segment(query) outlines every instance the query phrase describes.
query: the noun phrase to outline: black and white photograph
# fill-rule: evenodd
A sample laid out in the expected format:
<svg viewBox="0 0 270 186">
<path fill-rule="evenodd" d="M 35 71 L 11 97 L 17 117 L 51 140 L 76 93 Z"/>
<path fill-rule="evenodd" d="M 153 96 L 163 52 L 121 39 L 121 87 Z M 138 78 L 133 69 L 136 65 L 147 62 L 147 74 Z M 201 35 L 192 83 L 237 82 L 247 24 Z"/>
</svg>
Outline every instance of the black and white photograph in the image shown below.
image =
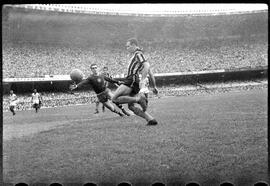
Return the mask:
<svg viewBox="0 0 270 186">
<path fill-rule="evenodd" d="M 241 186 L 269 185 L 268 150 L 268 5 L 261 3 L 176 3 L 90 4 L 3 4 L 2 9 L 2 163 L 3 182 L 5 186 L 14 186 L 19 183 L 47 186 L 58 184 L 65 186 L 116 186 L 120 185 L 141 186 L 163 185 L 168 186 L 185 186 L 189 185 L 212 186 L 228 185 Z"/>
</svg>

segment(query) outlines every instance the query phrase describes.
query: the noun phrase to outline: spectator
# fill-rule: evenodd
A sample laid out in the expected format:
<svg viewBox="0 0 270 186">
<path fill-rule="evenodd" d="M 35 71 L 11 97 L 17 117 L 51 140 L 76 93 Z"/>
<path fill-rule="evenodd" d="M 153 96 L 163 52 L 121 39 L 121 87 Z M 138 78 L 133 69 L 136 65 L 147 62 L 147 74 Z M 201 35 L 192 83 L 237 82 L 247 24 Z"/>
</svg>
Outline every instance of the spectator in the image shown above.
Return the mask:
<svg viewBox="0 0 270 186">
<path fill-rule="evenodd" d="M 180 72 L 227 69 L 247 67 L 266 66 L 268 65 L 267 53 L 268 43 L 263 39 L 256 38 L 248 40 L 231 39 L 224 39 L 209 41 L 186 41 L 186 43 L 172 43 L 148 44 L 145 53 L 146 57 L 149 56 L 149 61 L 155 73 Z M 72 48 L 62 45 L 21 43 L 17 44 L 11 43 L 5 43 L 3 47 L 3 77 L 32 77 L 42 75 L 61 75 L 69 74 L 71 69 L 78 68 L 89 69 L 83 73 L 90 74 L 89 60 L 93 63 L 97 63 L 101 66 L 108 66 L 111 70 L 111 74 L 120 75 L 127 72 L 120 71 L 125 63 L 126 55 L 121 48 L 110 48 L 110 46 L 94 48 L 90 48 L 76 47 Z"/>
</svg>

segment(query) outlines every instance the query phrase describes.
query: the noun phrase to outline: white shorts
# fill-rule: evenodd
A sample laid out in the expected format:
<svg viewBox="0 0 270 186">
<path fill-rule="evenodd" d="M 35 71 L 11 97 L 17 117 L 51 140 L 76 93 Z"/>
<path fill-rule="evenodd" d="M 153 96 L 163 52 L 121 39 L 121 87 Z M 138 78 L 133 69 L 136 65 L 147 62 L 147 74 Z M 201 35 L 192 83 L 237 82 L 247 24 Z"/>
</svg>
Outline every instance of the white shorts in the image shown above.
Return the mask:
<svg viewBox="0 0 270 186">
<path fill-rule="evenodd" d="M 16 106 L 17 102 L 15 101 L 14 101 L 10 103 L 10 106 Z"/>
<path fill-rule="evenodd" d="M 34 99 L 33 104 L 39 104 L 39 100 L 35 100 Z"/>
<path fill-rule="evenodd" d="M 147 93 L 145 94 L 149 93 L 149 89 L 145 87 L 145 88 L 140 89 L 140 93 Z"/>
</svg>

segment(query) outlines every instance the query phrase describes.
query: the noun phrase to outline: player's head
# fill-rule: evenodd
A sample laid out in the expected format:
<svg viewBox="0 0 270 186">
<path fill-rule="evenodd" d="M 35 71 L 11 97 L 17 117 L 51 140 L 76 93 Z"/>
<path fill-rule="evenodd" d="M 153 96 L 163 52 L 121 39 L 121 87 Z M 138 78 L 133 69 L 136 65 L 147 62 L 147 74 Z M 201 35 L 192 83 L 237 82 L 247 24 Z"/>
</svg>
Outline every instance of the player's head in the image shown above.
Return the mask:
<svg viewBox="0 0 270 186">
<path fill-rule="evenodd" d="M 97 64 L 93 63 L 95 64 L 91 64 L 91 67 L 90 65 L 91 71 L 94 73 L 92 74 L 97 74 L 98 69 Z"/>
<path fill-rule="evenodd" d="M 35 93 L 38 91 L 35 89 L 32 91 Z"/>
<path fill-rule="evenodd" d="M 10 94 L 13 94 L 13 90 L 10 90 Z"/>
<path fill-rule="evenodd" d="M 126 47 L 129 52 L 134 52 L 138 47 L 138 40 L 135 38 L 131 38 L 127 40 Z"/>
<path fill-rule="evenodd" d="M 103 69 L 104 72 L 107 72 L 108 71 L 108 67 L 106 66 L 104 66 Z"/>
</svg>

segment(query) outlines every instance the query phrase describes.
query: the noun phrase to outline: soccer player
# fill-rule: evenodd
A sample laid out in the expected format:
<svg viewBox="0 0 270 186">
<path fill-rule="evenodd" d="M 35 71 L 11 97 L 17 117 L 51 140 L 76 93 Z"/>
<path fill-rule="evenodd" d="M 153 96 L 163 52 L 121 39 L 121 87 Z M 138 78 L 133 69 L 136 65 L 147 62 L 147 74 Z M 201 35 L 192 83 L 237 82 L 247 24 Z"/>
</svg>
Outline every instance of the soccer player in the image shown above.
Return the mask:
<svg viewBox="0 0 270 186">
<path fill-rule="evenodd" d="M 16 94 L 14 94 L 13 90 L 10 90 L 9 100 L 10 110 L 13 114 L 14 116 L 16 114 L 14 108 L 15 110 L 16 103 L 17 105 L 17 99 L 18 101 Z"/>
<path fill-rule="evenodd" d="M 148 76 L 151 83 L 153 87 L 153 90 L 152 90 L 155 95 L 158 95 L 158 90 L 156 86 L 156 83 L 154 75 L 152 71 L 152 69 L 153 68 L 149 67 L 148 74 L 150 76 Z"/>
<path fill-rule="evenodd" d="M 98 100 L 106 107 L 113 112 L 121 116 L 123 116 L 123 114 L 115 109 L 114 105 L 113 104 L 110 100 L 112 95 L 111 90 L 106 87 L 105 82 L 105 81 L 109 81 L 109 82 L 118 84 L 119 82 L 113 79 L 106 77 L 107 76 L 98 75 L 97 70 L 97 66 L 96 64 L 92 64 L 90 67 L 92 72 L 92 75 L 91 75 L 86 79 L 79 83 L 80 84 L 71 85 L 70 89 L 73 90 L 77 88 L 79 88 L 87 84 L 91 85 L 94 91 L 97 95 Z"/>
<path fill-rule="evenodd" d="M 147 121 L 147 125 L 155 125 L 158 123 L 150 114 L 146 112 L 147 106 L 147 99 L 143 93 L 138 94 L 140 90 L 144 85 L 145 80 L 149 72 L 150 66 L 149 62 L 146 61 L 142 51 L 138 46 L 138 42 L 136 38 L 132 38 L 127 41 L 126 46 L 130 54 L 129 64 L 128 69 L 128 73 L 126 77 L 123 81 L 123 84 L 120 85 L 114 93 L 112 100 L 114 103 L 123 104 L 127 103 L 130 110 L 134 112 L 137 115 L 143 118 Z M 135 103 L 140 104 L 141 108 L 135 107 Z M 141 73 L 142 77 L 139 81 L 139 73 Z"/>
<path fill-rule="evenodd" d="M 104 78 L 106 77 L 110 79 L 113 79 L 108 72 L 108 67 L 104 66 L 106 67 L 103 67 L 103 72 L 101 74 Z M 130 116 L 130 113 L 125 110 L 124 108 L 121 104 L 115 103 L 116 106 L 121 109 L 124 114 L 128 116 Z M 98 108 L 100 102 L 97 99 L 96 104 L 96 110 L 95 114 L 99 113 Z M 110 100 L 112 99 L 113 95 L 111 91 L 109 91 Z M 107 81 L 105 81 L 105 85 L 108 89 L 109 82 Z M 102 106 L 103 112 L 105 111 L 105 107 L 103 103 Z M 114 83 L 118 88 L 119 85 L 115 83 Z"/>
<path fill-rule="evenodd" d="M 33 108 L 34 108 L 37 114 L 38 110 L 39 108 L 40 110 L 41 103 L 41 99 L 42 99 L 40 95 L 37 91 L 38 90 L 34 89 L 32 95 L 32 99 L 31 100 L 33 104 Z"/>
<path fill-rule="evenodd" d="M 109 67 L 105 66 L 104 65 L 102 75 L 108 77 L 112 79 L 112 78 L 108 72 L 108 68 Z M 96 110 L 95 114 L 99 113 L 99 109 L 98 108 L 100 103 L 97 99 L 96 104 Z M 105 112 L 105 107 L 103 103 L 102 106 L 102 111 Z M 107 88 L 108 86 L 108 81 L 105 81 L 105 84 Z"/>
<path fill-rule="evenodd" d="M 158 93 L 158 90 L 156 86 L 155 78 L 151 69 L 150 67 L 148 73 L 147 77 L 144 82 L 143 82 L 140 90 L 139 93 L 144 93 L 145 96 L 147 100 L 147 106 L 148 104 L 148 99 L 149 95 L 148 97 L 150 90 L 149 91 L 150 86 L 150 79 L 153 87 L 153 89 L 152 90 L 155 95 L 159 94 Z M 139 75 L 140 79 L 140 81 L 142 77 L 140 73 Z"/>
<path fill-rule="evenodd" d="M 144 94 L 146 98 L 147 102 L 147 106 L 148 104 L 148 98 L 149 96 L 148 95 L 150 91 L 149 90 L 149 77 L 148 75 L 144 82 L 144 84 L 140 90 L 139 92 Z M 141 73 L 139 77 L 140 77 L 140 81 L 141 79 Z"/>
</svg>

